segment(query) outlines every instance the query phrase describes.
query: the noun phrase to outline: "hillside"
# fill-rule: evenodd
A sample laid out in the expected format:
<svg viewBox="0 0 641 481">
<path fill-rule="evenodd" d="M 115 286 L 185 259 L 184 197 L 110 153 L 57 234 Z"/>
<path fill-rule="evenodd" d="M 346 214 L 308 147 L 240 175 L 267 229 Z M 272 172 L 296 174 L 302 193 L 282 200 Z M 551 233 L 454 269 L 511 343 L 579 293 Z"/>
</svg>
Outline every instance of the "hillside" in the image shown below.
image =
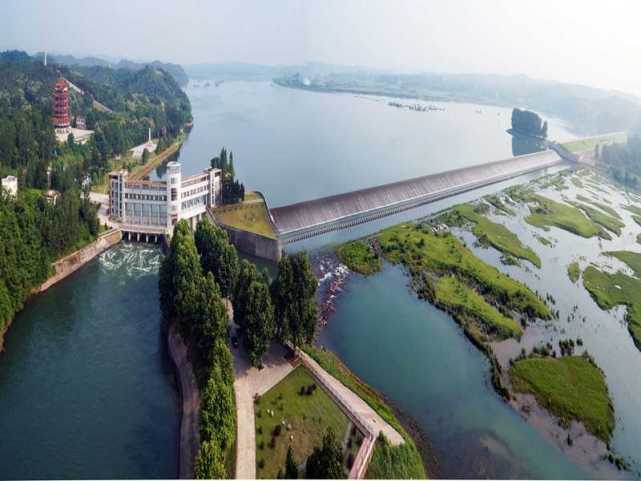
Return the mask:
<svg viewBox="0 0 641 481">
<path fill-rule="evenodd" d="M 0 53 L 0 175 L 17 174 L 22 185 L 41 188 L 46 186 L 46 167 L 52 167 L 54 187 L 62 190 L 80 182 L 88 174 L 95 176 L 105 172 L 108 158 L 124 153 L 133 146 L 143 142 L 147 138 L 148 129 L 167 146 L 180 132 L 185 123 L 192 119 L 190 101 L 170 74 L 161 69 L 149 66 L 138 70 L 116 69 L 100 66 L 85 66 L 77 65 L 70 67 L 49 64 L 45 66 L 39 61 L 18 50 Z M 54 82 L 61 75 L 83 90 L 82 94 L 72 90 L 70 94 L 72 117 L 83 116 L 89 129 L 96 131 L 93 137 L 86 145 L 57 145 L 51 123 L 51 95 Z M 112 112 L 99 111 L 94 108 L 94 99 L 108 107 Z"/>
</svg>

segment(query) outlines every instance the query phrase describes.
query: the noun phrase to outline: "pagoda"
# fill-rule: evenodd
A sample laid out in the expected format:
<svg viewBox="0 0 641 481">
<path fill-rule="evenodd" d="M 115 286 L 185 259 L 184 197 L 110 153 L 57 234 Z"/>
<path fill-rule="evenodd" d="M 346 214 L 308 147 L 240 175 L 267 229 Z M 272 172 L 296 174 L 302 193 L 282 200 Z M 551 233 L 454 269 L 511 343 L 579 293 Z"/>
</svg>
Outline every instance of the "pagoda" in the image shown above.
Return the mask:
<svg viewBox="0 0 641 481">
<path fill-rule="evenodd" d="M 69 91 L 69 86 L 64 78 L 60 77 L 55 85 L 53 95 L 53 122 L 54 128 L 58 131 L 67 132 L 70 127 L 70 114 Z"/>
</svg>

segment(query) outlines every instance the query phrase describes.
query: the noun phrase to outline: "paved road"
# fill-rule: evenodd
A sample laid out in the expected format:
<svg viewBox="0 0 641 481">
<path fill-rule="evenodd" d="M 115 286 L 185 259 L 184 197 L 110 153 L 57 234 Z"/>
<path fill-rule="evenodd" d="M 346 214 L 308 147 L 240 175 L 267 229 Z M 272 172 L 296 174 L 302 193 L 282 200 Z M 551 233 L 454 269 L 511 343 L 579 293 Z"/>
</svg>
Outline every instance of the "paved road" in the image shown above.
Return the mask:
<svg viewBox="0 0 641 481">
<path fill-rule="evenodd" d="M 265 393 L 290 373 L 294 368 L 284 357 L 286 352 L 285 348 L 277 344 L 273 344 L 263 359 L 264 368 L 259 370 L 251 366 L 243 348 L 233 349 L 235 374 L 236 378 L 234 383 L 237 414 L 237 440 L 236 479 L 256 479 L 256 448 L 255 431 L 254 398 L 256 394 L 261 395 Z"/>
</svg>

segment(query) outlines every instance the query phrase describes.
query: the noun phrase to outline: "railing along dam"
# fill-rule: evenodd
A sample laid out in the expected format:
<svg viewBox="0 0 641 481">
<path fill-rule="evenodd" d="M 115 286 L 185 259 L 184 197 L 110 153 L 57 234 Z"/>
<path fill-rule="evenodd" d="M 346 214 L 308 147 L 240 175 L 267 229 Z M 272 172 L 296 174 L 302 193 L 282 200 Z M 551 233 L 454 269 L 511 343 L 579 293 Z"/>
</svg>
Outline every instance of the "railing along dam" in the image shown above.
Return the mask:
<svg viewBox="0 0 641 481">
<path fill-rule="evenodd" d="M 354 191 L 270 209 L 271 218 L 277 230 L 281 243 L 290 243 L 371 221 L 425 204 L 468 191 L 557 165 L 565 161 L 554 149 L 482 164 Z"/>
</svg>

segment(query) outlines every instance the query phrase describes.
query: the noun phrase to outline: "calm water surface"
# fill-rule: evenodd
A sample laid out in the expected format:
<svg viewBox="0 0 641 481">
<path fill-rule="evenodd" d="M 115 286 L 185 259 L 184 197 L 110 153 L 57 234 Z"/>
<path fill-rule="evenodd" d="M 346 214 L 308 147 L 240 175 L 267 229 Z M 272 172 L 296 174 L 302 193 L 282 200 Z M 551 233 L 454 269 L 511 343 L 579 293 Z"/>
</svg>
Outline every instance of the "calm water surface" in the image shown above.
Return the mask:
<svg viewBox="0 0 641 481">
<path fill-rule="evenodd" d="M 157 285 L 157 273 L 160 257 L 159 249 L 130 245 L 122 245 L 107 252 L 64 281 L 32 299 L 16 318 L 6 337 L 6 351 L 0 354 L 0 479 L 79 478 L 174 478 L 177 473 L 176 445 L 178 416 L 172 366 L 165 352 L 165 341 L 161 335 Z"/>
</svg>

